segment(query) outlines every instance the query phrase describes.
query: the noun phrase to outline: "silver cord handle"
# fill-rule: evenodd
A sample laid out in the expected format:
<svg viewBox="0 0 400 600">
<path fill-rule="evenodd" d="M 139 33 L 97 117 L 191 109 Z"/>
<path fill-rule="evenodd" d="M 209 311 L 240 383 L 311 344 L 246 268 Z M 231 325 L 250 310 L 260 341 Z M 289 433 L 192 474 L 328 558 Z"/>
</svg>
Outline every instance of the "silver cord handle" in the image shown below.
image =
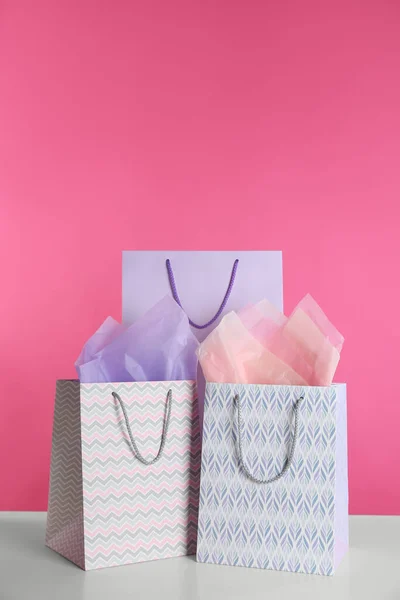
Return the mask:
<svg viewBox="0 0 400 600">
<path fill-rule="evenodd" d="M 257 477 L 252 474 L 246 464 L 243 456 L 242 441 L 242 412 L 239 394 L 236 394 L 234 398 L 234 403 L 237 408 L 237 416 L 238 414 L 237 423 L 238 432 L 237 439 L 237 451 L 239 462 L 246 476 L 252 481 L 259 484 L 270 484 L 282 478 L 289 469 L 292 463 L 294 455 L 296 443 L 298 436 L 298 417 L 300 404 L 304 399 L 303 395 L 297 400 L 294 406 L 294 428 L 291 446 L 284 466 L 281 472 L 269 479 L 262 479 Z"/>
<path fill-rule="evenodd" d="M 166 409 L 160 446 L 159 450 L 155 458 L 147 460 L 142 455 L 139 450 L 132 433 L 126 409 L 122 400 L 118 393 L 112 391 L 112 396 L 118 401 L 121 407 L 124 417 L 130 441 L 134 454 L 138 460 L 146 466 L 154 464 L 161 459 L 164 449 L 170 421 L 172 398 L 172 390 L 170 389 L 167 394 L 166 405 Z"/>
</svg>

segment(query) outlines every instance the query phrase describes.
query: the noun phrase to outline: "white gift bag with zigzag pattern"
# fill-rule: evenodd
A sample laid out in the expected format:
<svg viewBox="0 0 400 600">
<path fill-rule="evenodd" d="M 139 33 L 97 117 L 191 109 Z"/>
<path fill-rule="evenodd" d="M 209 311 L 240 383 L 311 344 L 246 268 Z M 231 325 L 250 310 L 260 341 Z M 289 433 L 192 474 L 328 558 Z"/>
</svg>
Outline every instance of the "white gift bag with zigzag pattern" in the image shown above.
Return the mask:
<svg viewBox="0 0 400 600">
<path fill-rule="evenodd" d="M 197 555 L 199 562 L 327 575 L 332 575 L 348 548 L 348 506 L 346 384 L 335 384 L 329 387 L 309 387 L 207 383 L 204 418 Z"/>
<path fill-rule="evenodd" d="M 86 570 L 196 553 L 200 457 L 200 440 L 196 386 L 194 381 L 84 384 L 74 380 L 66 381 L 57 381 L 53 435 L 46 545 Z"/>
</svg>

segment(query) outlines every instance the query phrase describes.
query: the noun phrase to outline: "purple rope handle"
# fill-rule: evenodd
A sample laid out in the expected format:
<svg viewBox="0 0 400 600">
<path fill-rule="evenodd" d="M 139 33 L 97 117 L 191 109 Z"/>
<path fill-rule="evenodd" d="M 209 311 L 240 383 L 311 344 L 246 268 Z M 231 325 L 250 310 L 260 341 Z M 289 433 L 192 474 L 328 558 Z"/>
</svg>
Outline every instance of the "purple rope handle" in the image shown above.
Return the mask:
<svg viewBox="0 0 400 600">
<path fill-rule="evenodd" d="M 239 260 L 237 258 L 234 262 L 228 287 L 225 294 L 224 298 L 218 310 L 212 319 L 203 325 L 199 325 L 195 323 L 189 318 L 189 322 L 192 327 L 199 329 L 205 329 L 216 321 L 219 317 L 223 311 L 229 299 L 234 283 L 238 266 Z M 177 290 L 175 279 L 171 264 L 169 259 L 167 259 L 166 264 L 171 291 L 174 299 L 181 308 L 183 309 Z"/>
</svg>

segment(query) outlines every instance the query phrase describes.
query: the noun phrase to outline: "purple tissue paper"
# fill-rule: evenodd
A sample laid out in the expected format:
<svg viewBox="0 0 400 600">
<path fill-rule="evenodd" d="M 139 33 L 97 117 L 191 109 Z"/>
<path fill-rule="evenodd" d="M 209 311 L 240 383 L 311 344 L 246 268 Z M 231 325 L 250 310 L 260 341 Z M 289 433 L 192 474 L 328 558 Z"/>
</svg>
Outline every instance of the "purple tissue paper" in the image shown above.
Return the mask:
<svg viewBox="0 0 400 600">
<path fill-rule="evenodd" d="M 170 296 L 165 297 L 128 328 L 109 317 L 84 346 L 80 355 L 75 364 L 79 378 L 82 383 L 144 381 L 164 381 L 195 380 L 197 373 L 197 358 L 196 353 L 199 343 L 191 330 L 186 314 Z"/>
</svg>

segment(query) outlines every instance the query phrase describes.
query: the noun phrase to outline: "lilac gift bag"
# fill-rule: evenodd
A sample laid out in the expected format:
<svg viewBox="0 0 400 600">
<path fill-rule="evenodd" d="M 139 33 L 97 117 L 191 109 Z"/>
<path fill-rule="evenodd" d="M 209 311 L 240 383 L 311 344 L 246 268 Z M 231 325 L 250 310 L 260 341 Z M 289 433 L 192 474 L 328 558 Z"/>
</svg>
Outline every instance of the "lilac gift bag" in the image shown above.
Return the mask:
<svg viewBox="0 0 400 600">
<path fill-rule="evenodd" d="M 241 309 L 249 303 L 255 303 L 265 297 L 280 310 L 283 310 L 282 255 L 281 251 L 124 251 L 122 266 L 122 307 L 123 321 L 128 324 L 132 323 L 167 294 L 175 295 L 179 300 L 193 325 L 193 330 L 201 342 L 228 311 Z"/>
<path fill-rule="evenodd" d="M 122 316 L 125 324 L 131 324 L 164 296 L 170 293 L 180 303 L 191 321 L 193 331 L 201 342 L 220 321 L 227 312 L 241 309 L 249 303 L 257 303 L 261 298 L 266 298 L 280 310 L 283 311 L 282 255 L 281 251 L 124 251 L 122 263 Z M 201 404 L 204 396 L 204 379 L 199 372 L 198 383 L 198 391 Z"/>
</svg>

